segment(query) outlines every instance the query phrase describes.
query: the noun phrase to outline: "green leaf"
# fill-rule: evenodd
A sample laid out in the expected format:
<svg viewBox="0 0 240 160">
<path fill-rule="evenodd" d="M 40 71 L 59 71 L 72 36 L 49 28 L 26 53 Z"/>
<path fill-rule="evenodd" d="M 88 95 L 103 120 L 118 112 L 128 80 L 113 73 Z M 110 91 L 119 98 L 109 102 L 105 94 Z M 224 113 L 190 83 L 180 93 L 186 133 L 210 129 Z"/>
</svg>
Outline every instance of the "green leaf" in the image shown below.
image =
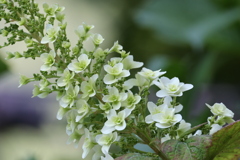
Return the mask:
<svg viewBox="0 0 240 160">
<path fill-rule="evenodd" d="M 155 158 L 141 155 L 137 153 L 130 153 L 125 155 L 124 155 L 115 159 L 116 160 L 160 160 L 160 158 Z"/>
<path fill-rule="evenodd" d="M 172 160 L 203 160 L 206 158 L 207 152 L 208 147 L 211 145 L 211 137 L 202 135 L 203 136 L 193 136 L 188 139 L 184 142 L 183 142 L 176 140 L 170 140 L 163 143 L 161 147 L 162 151 Z"/>
<path fill-rule="evenodd" d="M 228 125 L 217 132 L 213 134 L 212 139 L 212 144 L 209 149 L 207 159 L 210 160 L 214 159 L 215 160 L 238 160 L 236 159 L 240 158 L 240 120 L 239 120 L 235 122 L 229 125 Z"/>
</svg>

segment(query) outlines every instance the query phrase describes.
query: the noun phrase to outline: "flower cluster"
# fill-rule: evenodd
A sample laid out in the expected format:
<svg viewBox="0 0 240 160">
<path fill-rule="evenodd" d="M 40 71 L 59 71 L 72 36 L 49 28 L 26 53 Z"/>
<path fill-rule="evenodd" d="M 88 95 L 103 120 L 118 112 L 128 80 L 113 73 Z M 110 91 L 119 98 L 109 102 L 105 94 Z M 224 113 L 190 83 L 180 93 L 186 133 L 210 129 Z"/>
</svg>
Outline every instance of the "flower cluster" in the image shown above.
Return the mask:
<svg viewBox="0 0 240 160">
<path fill-rule="evenodd" d="M 45 3 L 43 7 L 46 14 L 36 13 L 17 14 L 11 18 L 15 21 L 20 21 L 31 34 L 27 33 L 19 35 L 25 42 L 28 50 L 23 53 L 8 53 L 8 59 L 15 58 L 35 58 L 40 57 L 43 63 L 40 69 L 40 73 L 35 75 L 31 78 L 21 75 L 20 80 L 20 86 L 24 85 L 30 82 L 39 81 L 39 84 L 35 84 L 33 92 L 33 96 L 44 98 L 52 92 L 57 92 L 56 98 L 60 105 L 57 115 L 57 119 L 61 120 L 64 116 L 67 121 L 66 132 L 69 136 L 68 143 L 75 143 L 76 147 L 82 138 L 84 142 L 82 148 L 83 152 L 82 157 L 83 159 L 88 156 L 91 150 L 95 152 L 92 156 L 92 160 L 110 160 L 129 152 L 142 152 L 133 147 L 138 143 L 147 143 L 153 150 L 157 150 L 158 145 L 152 145 L 152 139 L 160 138 L 162 142 L 172 139 L 179 139 L 183 140 L 187 137 L 203 134 L 212 134 L 221 128 L 224 124 L 233 122 L 233 113 L 221 103 L 217 103 L 212 106 L 207 105 L 210 109 L 214 116 L 208 118 L 208 124 L 193 133 L 185 133 L 191 128 L 191 124 L 186 122 L 179 112 L 184 108 L 177 100 L 184 92 L 193 88 L 193 85 L 183 83 L 176 77 L 170 79 L 162 75 L 167 72 L 159 70 L 154 71 L 143 67 L 140 71 L 135 74 L 134 78 L 130 78 L 131 70 L 141 68 L 143 63 L 134 60 L 133 56 L 126 52 L 118 42 L 115 42 L 110 49 L 102 49 L 100 46 L 104 39 L 100 34 L 92 33 L 93 25 L 88 25 L 84 23 L 75 30 L 76 36 L 79 38 L 77 43 L 72 46 L 72 44 L 66 35 L 66 29 L 67 23 L 64 22 L 64 14 L 61 12 L 65 9 L 56 5 L 50 6 Z M 153 85 L 160 90 L 155 94 L 159 98 L 156 104 L 152 102 L 148 101 L 149 90 Z M 94 47 L 90 50 L 86 50 L 83 42 L 91 40 Z M 2 0 L 0 7 L 4 8 L 9 4 L 17 5 L 9 0 Z M 112 153 L 111 146 L 113 145 L 119 146 L 120 150 L 119 153 Z M 34 30 L 29 30 L 31 23 L 41 24 Z M 22 18 L 27 18 L 32 15 L 32 21 L 26 19 L 22 23 Z M 5 35 L 6 31 L 10 31 L 8 27 L 0 32 Z M 151 156 L 159 155 L 159 153 L 147 153 Z M 108 58 L 110 54 L 118 55 L 116 57 Z M 35 10 L 39 8 L 34 4 Z"/>
</svg>

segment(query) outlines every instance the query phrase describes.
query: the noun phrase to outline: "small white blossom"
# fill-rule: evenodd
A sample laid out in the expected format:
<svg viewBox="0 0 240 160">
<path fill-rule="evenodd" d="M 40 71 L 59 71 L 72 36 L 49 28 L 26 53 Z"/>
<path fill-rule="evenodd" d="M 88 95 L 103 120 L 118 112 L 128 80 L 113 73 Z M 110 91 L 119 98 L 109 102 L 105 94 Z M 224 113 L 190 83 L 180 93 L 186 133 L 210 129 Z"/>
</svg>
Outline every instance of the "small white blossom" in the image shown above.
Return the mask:
<svg viewBox="0 0 240 160">
<path fill-rule="evenodd" d="M 90 151 L 94 146 L 95 145 L 95 141 L 94 137 L 95 135 L 93 133 L 89 132 L 89 130 L 85 128 L 84 131 L 85 131 L 85 135 L 84 133 L 85 137 L 84 142 L 82 146 L 83 151 L 82 156 L 83 159 L 86 158 L 86 157 Z"/>
<path fill-rule="evenodd" d="M 52 66 L 53 66 L 55 62 L 55 58 L 56 54 L 52 49 L 50 52 L 51 53 L 45 53 L 41 54 L 40 58 L 41 58 L 44 63 L 41 67 L 40 70 L 42 71 L 46 71 L 50 70 Z"/>
<path fill-rule="evenodd" d="M 152 102 L 148 102 L 147 105 L 148 109 L 150 113 L 151 114 L 145 117 L 145 122 L 149 124 L 149 123 L 153 123 L 154 122 L 153 117 L 153 115 L 160 113 L 164 113 L 165 111 L 168 107 L 166 104 L 163 104 L 158 106 Z"/>
<path fill-rule="evenodd" d="M 60 107 L 57 113 L 56 119 L 57 117 L 58 120 L 62 120 L 63 116 L 69 111 L 69 108 L 66 108 Z"/>
<path fill-rule="evenodd" d="M 159 128 L 167 128 L 177 123 L 182 120 L 182 116 L 180 114 L 176 114 L 175 116 L 174 112 L 175 114 L 175 109 L 171 108 L 168 108 L 164 110 L 164 113 L 159 113 L 152 115 L 152 118 L 156 123 L 157 121 L 156 126 Z"/>
<path fill-rule="evenodd" d="M 34 85 L 34 88 L 32 92 L 33 96 L 32 97 L 38 96 L 39 98 L 43 98 L 47 97 L 47 94 L 48 96 L 50 92 L 51 94 L 51 90 L 49 88 L 45 88 L 42 90 L 39 89 L 41 88 L 37 85 Z"/>
<path fill-rule="evenodd" d="M 141 87 L 146 87 L 150 85 L 150 82 L 144 77 L 139 74 L 136 74 L 135 77 L 137 78 L 132 78 L 125 81 L 123 85 L 124 89 L 128 90 L 132 88 L 133 86 L 137 86 L 143 88 Z"/>
<path fill-rule="evenodd" d="M 190 123 L 186 123 L 185 120 L 181 120 L 179 126 L 177 130 L 178 135 L 180 135 L 185 132 L 189 130 L 190 128 L 191 130 L 191 124 Z"/>
<path fill-rule="evenodd" d="M 164 103 L 167 104 L 168 108 L 175 108 L 175 113 L 176 113 L 180 112 L 183 108 L 184 107 L 180 104 L 179 104 L 175 106 L 174 107 L 171 103 L 172 101 L 172 97 L 170 96 L 168 96 L 164 98 Z"/>
<path fill-rule="evenodd" d="M 202 135 L 202 131 L 201 130 L 197 130 L 194 134 L 194 136 L 198 136 Z"/>
<path fill-rule="evenodd" d="M 165 135 L 165 136 L 161 138 L 161 143 L 165 142 L 166 141 L 171 139 L 172 138 L 168 135 L 170 134 Z"/>
<path fill-rule="evenodd" d="M 99 145 L 95 145 L 93 148 L 94 153 L 92 159 L 93 160 L 99 160 L 101 156 L 104 156 L 104 153 L 103 155 L 101 148 L 103 147 Z"/>
<path fill-rule="evenodd" d="M 76 98 L 77 98 L 79 91 L 79 86 L 75 86 L 74 89 L 72 85 L 70 85 L 68 89 L 66 91 L 65 95 L 61 98 L 60 102 L 60 106 L 64 108 L 68 107 L 68 105 L 70 109 L 74 104 Z"/>
<path fill-rule="evenodd" d="M 105 96 L 101 99 L 105 102 L 107 102 L 111 103 L 114 109 L 117 110 L 121 107 L 121 102 L 125 100 L 126 100 L 127 96 L 127 93 L 121 92 L 120 94 L 117 88 L 115 87 L 110 87 L 108 88 L 109 94 L 107 95 L 103 95 Z"/>
<path fill-rule="evenodd" d="M 105 134 L 101 134 L 96 136 L 96 141 L 101 147 L 102 145 L 102 149 L 101 149 L 104 154 L 108 153 L 110 147 L 112 143 L 118 140 L 118 137 L 117 132 L 112 132 L 114 133 Z"/>
<path fill-rule="evenodd" d="M 88 25 L 84 23 L 78 27 L 76 31 L 75 29 L 75 33 L 79 36 L 78 37 L 84 41 L 85 40 L 92 35 L 91 34 L 90 32 L 89 34 L 89 30 L 90 30 L 95 27 L 92 25 Z"/>
<path fill-rule="evenodd" d="M 193 88 L 193 85 L 189 84 L 185 84 L 179 81 L 180 80 L 176 77 L 170 79 L 166 77 L 161 77 L 159 81 L 160 82 L 155 81 L 155 85 L 157 85 L 161 90 L 156 93 L 157 97 L 163 97 L 170 96 L 174 97 L 178 96 L 182 96 L 184 91 L 185 91 L 189 90 Z"/>
<path fill-rule="evenodd" d="M 41 43 L 44 44 L 51 42 L 51 43 L 55 42 L 55 41 L 57 38 L 58 33 L 60 29 L 59 27 L 55 28 L 50 24 L 47 24 L 46 27 L 46 35 L 42 38 Z"/>
<path fill-rule="evenodd" d="M 128 70 L 124 70 L 123 68 L 123 64 L 121 63 L 117 63 L 117 64 L 113 66 L 107 65 L 104 66 L 104 69 L 107 73 L 104 78 L 103 80 L 105 84 L 112 84 L 116 82 L 123 77 L 127 77 L 131 74 L 130 73 Z"/>
<path fill-rule="evenodd" d="M 104 38 L 99 34 L 94 34 L 92 37 L 93 43 L 97 46 L 101 44 L 104 40 Z"/>
<path fill-rule="evenodd" d="M 97 48 L 94 53 L 93 52 L 94 57 L 98 59 L 99 58 L 105 58 L 105 53 L 102 48 Z"/>
<path fill-rule="evenodd" d="M 75 73 L 73 72 L 71 72 L 66 68 L 63 73 L 63 76 L 58 79 L 57 81 L 57 85 L 61 87 L 66 86 L 65 88 L 66 90 L 70 87 L 69 86 L 72 82 L 75 75 Z"/>
<path fill-rule="evenodd" d="M 228 117 L 233 118 L 234 114 L 231 110 L 230 110 L 222 103 L 216 103 L 212 106 L 211 106 L 207 104 L 206 104 L 210 109 L 213 114 L 219 116 L 224 117 Z"/>
<path fill-rule="evenodd" d="M 111 157 L 113 156 L 111 156 L 107 153 L 106 152 L 105 157 L 101 156 L 101 160 L 115 160 Z"/>
<path fill-rule="evenodd" d="M 78 110 L 77 109 L 78 115 L 76 117 L 76 122 L 78 122 L 90 111 L 90 107 L 88 103 L 84 100 L 83 99 L 79 99 L 76 103 L 76 107 Z"/>
<path fill-rule="evenodd" d="M 98 77 L 98 74 L 94 74 L 88 81 L 87 83 L 87 81 L 83 81 L 81 84 L 81 91 L 83 92 L 82 97 L 82 98 L 91 97 L 95 96 L 96 92 L 96 88 L 95 84 Z"/>
<path fill-rule="evenodd" d="M 44 3 L 43 6 L 43 8 L 45 12 L 46 13 L 50 16 L 55 17 L 55 13 L 56 14 L 63 11 L 65 8 L 66 7 L 60 7 L 56 4 L 51 6 L 51 7 L 46 3 Z"/>
<path fill-rule="evenodd" d="M 135 109 L 136 104 L 138 104 L 140 102 L 141 98 L 139 95 L 133 95 L 133 93 L 129 90 L 127 94 L 128 94 L 127 98 L 124 102 L 123 100 L 122 106 L 126 106 L 125 107 L 132 110 Z"/>
<path fill-rule="evenodd" d="M 153 71 L 144 67 L 143 67 L 140 73 L 139 71 L 138 74 L 139 74 L 144 77 L 152 81 L 164 74 L 167 72 L 163 71 L 165 72 L 160 72 L 160 69 L 156 71 Z"/>
<path fill-rule="evenodd" d="M 39 82 L 40 90 L 45 90 L 43 89 L 47 88 L 48 84 L 49 86 L 49 81 L 45 78 L 44 78 Z"/>
<path fill-rule="evenodd" d="M 80 124 L 76 123 L 75 119 L 76 119 L 77 114 L 76 110 L 72 110 L 68 109 L 70 110 L 65 114 L 67 122 L 66 129 L 67 136 L 68 135 L 70 135 L 76 130 L 74 129 L 78 129 L 78 125 Z"/>
<path fill-rule="evenodd" d="M 106 103 L 104 104 L 100 102 L 99 107 L 99 108 L 105 112 L 107 114 L 109 114 L 110 111 L 113 107 L 109 104 L 111 103 Z"/>
<path fill-rule="evenodd" d="M 209 132 L 210 135 L 214 134 L 216 132 L 222 128 L 223 127 L 218 124 L 212 124 L 211 126 L 211 130 Z"/>
<path fill-rule="evenodd" d="M 85 70 L 90 63 L 91 61 L 86 54 L 81 54 L 78 58 L 78 62 L 73 62 L 68 65 L 68 69 L 77 73 L 79 73 Z"/>
<path fill-rule="evenodd" d="M 141 62 L 133 61 L 133 57 L 134 56 L 130 55 L 128 56 L 122 60 L 123 66 L 124 69 L 129 70 L 134 68 L 138 68 L 142 67 L 143 63 L 144 62 Z"/>
<path fill-rule="evenodd" d="M 123 48 L 122 46 L 118 44 L 118 41 L 116 41 L 113 46 L 113 47 L 109 49 L 109 53 L 114 52 L 121 53 Z"/>
<path fill-rule="evenodd" d="M 118 113 L 113 109 L 111 109 L 109 114 L 107 115 L 107 119 L 109 119 L 105 122 L 104 126 L 101 131 L 104 134 L 108 134 L 115 130 L 116 130 L 120 131 L 125 129 L 126 125 L 125 118 L 129 116 L 131 112 L 131 110 L 127 109 L 125 109 L 121 111 Z"/>
</svg>

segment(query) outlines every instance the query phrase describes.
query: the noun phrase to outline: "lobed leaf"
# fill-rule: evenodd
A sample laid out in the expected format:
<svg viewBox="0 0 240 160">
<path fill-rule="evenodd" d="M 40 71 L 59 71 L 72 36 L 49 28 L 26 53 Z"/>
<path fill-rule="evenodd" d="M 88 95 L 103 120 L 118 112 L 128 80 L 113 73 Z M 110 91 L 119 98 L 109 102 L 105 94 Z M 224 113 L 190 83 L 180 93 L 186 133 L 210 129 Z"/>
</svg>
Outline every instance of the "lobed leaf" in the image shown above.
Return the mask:
<svg viewBox="0 0 240 160">
<path fill-rule="evenodd" d="M 212 139 L 212 144 L 209 149 L 208 151 L 208 155 L 207 160 L 212 160 L 210 159 L 219 160 L 236 160 L 240 158 L 240 120 L 239 120 L 235 122 L 229 125 L 228 125 L 217 132 L 213 134 Z"/>
<path fill-rule="evenodd" d="M 211 138 L 210 136 L 206 136 L 202 135 L 200 136 L 195 136 L 191 137 L 184 142 L 183 142 L 176 140 L 169 140 L 163 143 L 161 146 L 162 151 L 167 155 L 169 159 L 174 160 L 203 160 L 206 158 L 207 152 L 208 147 L 211 145 Z"/>
</svg>

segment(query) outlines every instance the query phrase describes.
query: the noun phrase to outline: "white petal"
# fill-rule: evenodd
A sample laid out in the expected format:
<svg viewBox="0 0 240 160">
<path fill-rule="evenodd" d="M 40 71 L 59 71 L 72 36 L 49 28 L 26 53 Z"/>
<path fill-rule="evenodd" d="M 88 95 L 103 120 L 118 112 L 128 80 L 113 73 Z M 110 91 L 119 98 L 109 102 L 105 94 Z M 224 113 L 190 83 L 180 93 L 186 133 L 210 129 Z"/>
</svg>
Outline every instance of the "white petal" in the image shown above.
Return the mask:
<svg viewBox="0 0 240 160">
<path fill-rule="evenodd" d="M 162 98 L 160 97 L 164 97 L 168 96 L 168 94 L 165 90 L 161 90 L 157 92 L 156 95 L 156 96 Z"/>
<path fill-rule="evenodd" d="M 115 128 L 113 127 L 104 126 L 101 131 L 103 134 L 108 134 L 115 130 Z"/>
<path fill-rule="evenodd" d="M 116 82 L 117 82 L 117 78 L 116 80 L 115 77 L 109 74 L 105 75 L 105 76 L 103 80 L 105 84 L 112 84 Z"/>
<path fill-rule="evenodd" d="M 185 91 L 189 90 L 193 88 L 193 85 L 191 84 L 184 84 L 181 88 L 182 93 L 184 91 Z"/>
<path fill-rule="evenodd" d="M 42 38 L 41 43 L 41 44 L 45 44 L 50 42 L 50 40 L 48 36 L 46 36 Z"/>
</svg>

